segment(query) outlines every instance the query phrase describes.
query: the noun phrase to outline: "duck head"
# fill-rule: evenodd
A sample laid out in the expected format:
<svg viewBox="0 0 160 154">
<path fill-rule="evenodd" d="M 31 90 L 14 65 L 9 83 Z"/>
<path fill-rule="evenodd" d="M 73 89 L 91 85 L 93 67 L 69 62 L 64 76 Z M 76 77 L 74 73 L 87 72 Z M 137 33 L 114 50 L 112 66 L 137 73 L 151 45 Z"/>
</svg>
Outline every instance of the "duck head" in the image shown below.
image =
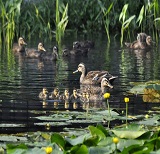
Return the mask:
<svg viewBox="0 0 160 154">
<path fill-rule="evenodd" d="M 81 46 L 80 42 L 78 41 L 74 42 L 73 43 L 73 49 L 79 49 Z"/>
<path fill-rule="evenodd" d="M 44 47 L 43 43 L 39 43 L 38 46 L 38 51 L 45 51 L 46 52 L 45 48 Z"/>
<path fill-rule="evenodd" d="M 72 73 L 82 72 L 85 72 L 86 70 L 84 63 L 80 63 L 78 66 L 77 70 Z"/>
<path fill-rule="evenodd" d="M 20 46 L 27 45 L 27 43 L 25 42 L 23 37 L 20 37 L 18 40 L 18 45 Z"/>
<path fill-rule="evenodd" d="M 53 54 L 55 54 L 58 60 L 58 48 L 59 47 L 55 46 L 53 48 Z"/>
<path fill-rule="evenodd" d="M 106 87 L 113 88 L 113 87 L 107 78 L 102 78 L 101 83 L 101 87 Z"/>
</svg>

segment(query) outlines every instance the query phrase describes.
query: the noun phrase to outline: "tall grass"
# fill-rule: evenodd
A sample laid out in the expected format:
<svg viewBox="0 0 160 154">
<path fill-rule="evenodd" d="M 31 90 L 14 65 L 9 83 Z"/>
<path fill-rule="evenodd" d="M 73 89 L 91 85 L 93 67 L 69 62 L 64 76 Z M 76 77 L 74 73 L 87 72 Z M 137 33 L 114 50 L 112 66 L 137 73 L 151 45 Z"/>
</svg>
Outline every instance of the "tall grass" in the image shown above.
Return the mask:
<svg viewBox="0 0 160 154">
<path fill-rule="evenodd" d="M 131 22 L 135 17 L 135 15 L 133 15 L 127 19 L 126 18 L 127 14 L 128 4 L 126 4 L 123 6 L 122 13 L 121 11 L 119 18 L 119 22 L 120 20 L 122 24 L 121 29 L 121 36 L 120 43 L 121 41 L 121 46 L 123 46 L 124 32 L 129 26 Z"/>
<path fill-rule="evenodd" d="M 65 30 L 68 22 L 68 2 L 65 7 L 64 4 L 61 0 L 56 0 L 56 40 L 58 43 L 59 45 L 61 42 L 61 40 L 64 35 Z"/>
<path fill-rule="evenodd" d="M 19 27 L 15 25 L 19 25 L 20 9 L 22 2 L 22 0 L 13 0 L 12 3 L 9 1 L 3 2 L 5 1 L 0 0 L 0 7 L 1 13 L 0 11 L 1 16 L 0 17 L 1 25 L 0 36 L 1 34 L 0 38 L 0 42 L 2 43 L 2 39 L 3 40 L 7 47 L 10 48 L 11 44 L 16 32 L 18 31 Z"/>
</svg>

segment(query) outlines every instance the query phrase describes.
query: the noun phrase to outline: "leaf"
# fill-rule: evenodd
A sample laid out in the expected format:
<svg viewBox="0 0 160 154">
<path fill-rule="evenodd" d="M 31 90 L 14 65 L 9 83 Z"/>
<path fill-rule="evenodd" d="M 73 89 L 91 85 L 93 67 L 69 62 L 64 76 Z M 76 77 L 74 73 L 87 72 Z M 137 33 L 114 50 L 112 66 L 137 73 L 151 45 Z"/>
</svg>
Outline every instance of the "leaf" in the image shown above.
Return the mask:
<svg viewBox="0 0 160 154">
<path fill-rule="evenodd" d="M 139 137 L 145 133 L 147 132 L 145 130 L 141 131 L 126 130 L 112 130 L 112 131 L 117 137 L 122 138 L 135 139 Z"/>
<path fill-rule="evenodd" d="M 89 154 L 88 148 L 84 145 L 80 145 L 82 146 L 74 153 L 77 154 Z"/>
<path fill-rule="evenodd" d="M 90 126 L 88 127 L 93 137 L 94 136 L 98 136 L 100 140 L 106 138 L 105 134 L 99 129 L 93 126 Z"/>
<path fill-rule="evenodd" d="M 60 147 L 64 149 L 64 147 L 66 143 L 66 142 L 63 137 L 59 134 L 57 133 L 55 133 L 51 135 L 51 143 L 55 143 L 60 146 Z"/>
<path fill-rule="evenodd" d="M 85 135 L 82 135 L 78 137 L 71 139 L 73 138 L 65 138 L 66 141 L 70 143 L 70 144 L 74 146 L 74 145 L 83 144 L 84 141 L 86 137 Z"/>
</svg>

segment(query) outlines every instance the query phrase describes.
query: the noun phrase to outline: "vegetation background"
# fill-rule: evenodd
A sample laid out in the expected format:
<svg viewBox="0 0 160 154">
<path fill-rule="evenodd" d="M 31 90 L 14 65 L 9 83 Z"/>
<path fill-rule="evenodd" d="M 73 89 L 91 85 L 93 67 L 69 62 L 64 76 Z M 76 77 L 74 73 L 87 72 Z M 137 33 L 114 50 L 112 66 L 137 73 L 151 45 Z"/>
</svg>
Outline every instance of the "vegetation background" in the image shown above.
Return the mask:
<svg viewBox="0 0 160 154">
<path fill-rule="evenodd" d="M 160 26 L 160 8 L 159 10 L 160 0 L 138 0 L 134 1 L 128 0 L 85 0 L 81 1 L 77 0 L 12 0 L 8 1 L 4 0 L 0 0 L 0 43 L 4 43 L 10 46 L 13 42 L 14 38 L 16 41 L 20 35 L 28 39 L 29 39 L 38 34 L 38 37 L 56 38 L 56 41 L 59 42 L 66 32 L 71 30 L 76 32 L 91 33 L 97 32 L 102 33 L 106 33 L 108 38 L 108 42 L 110 42 L 110 35 L 119 36 L 122 44 L 124 36 L 130 39 L 130 37 L 134 35 L 138 32 L 145 32 L 156 38 L 158 41 Z"/>
</svg>

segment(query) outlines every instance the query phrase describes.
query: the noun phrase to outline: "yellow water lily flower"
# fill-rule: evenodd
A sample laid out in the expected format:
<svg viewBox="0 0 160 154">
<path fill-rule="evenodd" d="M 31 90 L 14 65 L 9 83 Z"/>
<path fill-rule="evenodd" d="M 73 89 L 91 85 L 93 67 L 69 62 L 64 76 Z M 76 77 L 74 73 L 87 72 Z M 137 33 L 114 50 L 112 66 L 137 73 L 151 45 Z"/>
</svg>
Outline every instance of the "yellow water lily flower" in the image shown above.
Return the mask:
<svg viewBox="0 0 160 154">
<path fill-rule="evenodd" d="M 46 154 L 51 154 L 52 152 L 52 147 L 46 147 L 45 150 Z"/>
<path fill-rule="evenodd" d="M 116 137 L 114 137 L 112 141 L 113 141 L 113 143 L 117 144 L 119 141 L 120 140 Z"/>
<path fill-rule="evenodd" d="M 106 99 L 108 99 L 110 97 L 110 93 L 106 93 L 102 96 Z"/>
<path fill-rule="evenodd" d="M 125 97 L 124 100 L 125 103 L 128 103 L 129 102 L 129 98 L 127 97 Z"/>
</svg>

